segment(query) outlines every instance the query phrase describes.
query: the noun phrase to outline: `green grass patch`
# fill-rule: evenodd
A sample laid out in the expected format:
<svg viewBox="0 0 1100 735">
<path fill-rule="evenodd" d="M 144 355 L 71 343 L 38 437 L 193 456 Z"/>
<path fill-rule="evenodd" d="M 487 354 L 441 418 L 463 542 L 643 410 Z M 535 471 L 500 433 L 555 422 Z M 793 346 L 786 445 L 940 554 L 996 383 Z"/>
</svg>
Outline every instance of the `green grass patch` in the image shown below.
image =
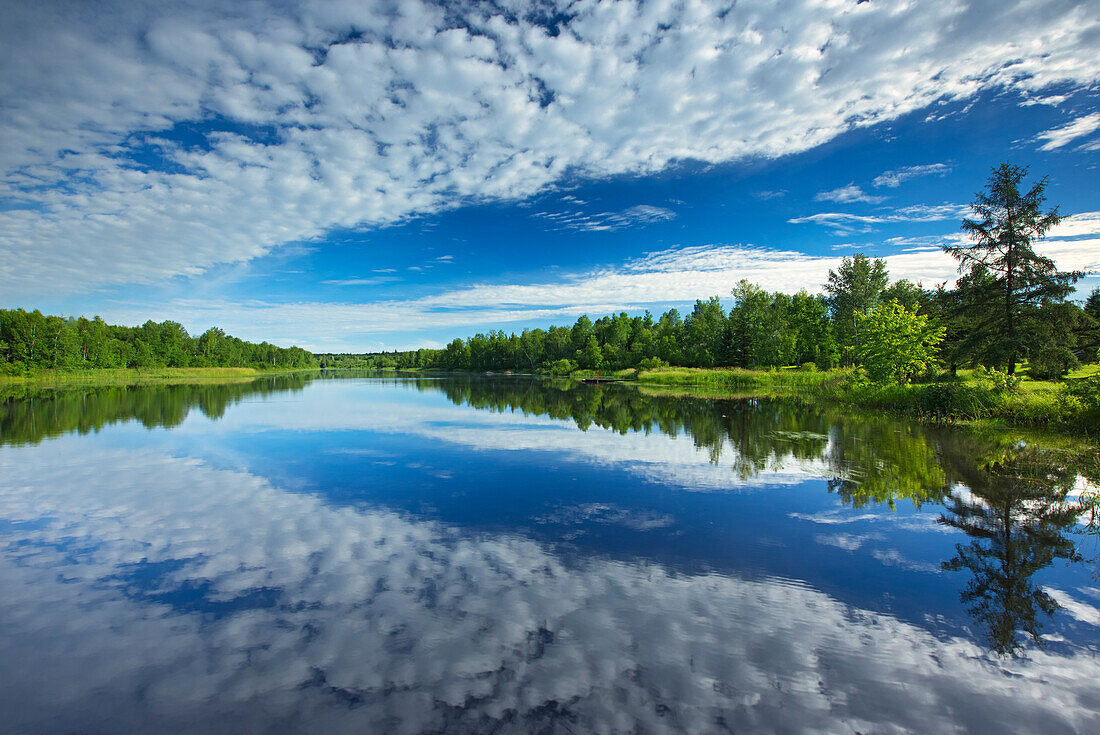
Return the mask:
<svg viewBox="0 0 1100 735">
<path fill-rule="evenodd" d="M 816 388 L 825 384 L 851 375 L 851 371 L 816 372 L 793 370 L 764 371 L 733 368 L 692 368 L 670 367 L 639 372 L 637 378 L 639 382 L 650 385 L 694 386 L 733 389 L 739 391 L 758 391 L 766 393 L 774 392 L 799 391 Z"/>
<path fill-rule="evenodd" d="M 848 369 L 819 372 L 790 369 L 772 371 L 729 368 L 706 369 L 673 367 L 639 372 L 637 379 L 647 390 L 665 395 L 693 395 L 701 397 L 795 397 L 810 403 L 831 403 L 846 407 L 900 414 L 926 421 L 970 423 L 1049 429 L 1094 435 L 1100 432 L 1100 396 L 1096 395 L 1100 380 L 1100 365 L 1087 365 L 1073 373 L 1064 382 L 1023 380 L 1015 390 L 998 390 L 976 371 L 960 371 L 957 378 L 905 385 L 872 383 L 863 378 L 858 370 Z"/>
<path fill-rule="evenodd" d="M 0 391 L 11 393 L 23 389 L 41 389 L 151 384 L 174 384 L 212 381 L 227 382 L 253 379 L 262 375 L 292 371 L 266 371 L 243 367 L 202 367 L 198 368 L 163 368 L 135 369 L 121 368 L 66 371 L 42 371 L 28 376 L 0 376 Z"/>
</svg>

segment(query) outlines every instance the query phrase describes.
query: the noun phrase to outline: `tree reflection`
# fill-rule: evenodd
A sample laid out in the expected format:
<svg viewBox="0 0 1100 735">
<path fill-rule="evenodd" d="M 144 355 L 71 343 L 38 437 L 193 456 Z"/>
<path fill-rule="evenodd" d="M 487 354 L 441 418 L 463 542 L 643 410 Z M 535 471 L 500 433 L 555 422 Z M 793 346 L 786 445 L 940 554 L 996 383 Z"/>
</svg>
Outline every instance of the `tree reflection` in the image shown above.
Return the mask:
<svg viewBox="0 0 1100 735">
<path fill-rule="evenodd" d="M 148 428 L 176 426 L 184 420 L 193 408 L 198 408 L 207 418 L 218 419 L 224 415 L 228 407 L 248 396 L 302 390 L 314 377 L 313 373 L 273 375 L 241 382 L 113 386 L 84 388 L 41 389 L 22 396 L 0 399 L 0 444 L 35 444 L 46 438 L 72 432 L 87 433 L 97 431 L 109 424 L 135 419 Z"/>
<path fill-rule="evenodd" d="M 1017 655 L 1026 640 L 1041 645 L 1042 618 L 1051 616 L 1060 606 L 1032 577 L 1057 559 L 1080 560 L 1074 543 L 1063 534 L 1074 526 L 1081 508 L 1066 498 L 1075 485 L 1078 472 L 1072 455 L 1017 445 L 985 452 L 983 461 L 973 465 L 965 480 L 969 490 L 954 492 L 938 522 L 960 529 L 973 539 L 967 544 L 956 544 L 956 556 L 941 566 L 948 571 L 970 570 L 973 577 L 959 595 L 974 620 L 985 629 L 989 647 L 1001 656 Z"/>
<path fill-rule="evenodd" d="M 582 386 L 566 381 L 449 377 L 444 380 L 411 380 L 422 390 L 442 390 L 454 403 L 491 411 L 516 411 L 573 421 L 582 431 L 594 426 L 623 433 L 659 431 L 670 436 L 686 435 L 715 463 L 726 461 L 741 480 L 791 464 L 818 465 L 830 478 L 828 487 L 846 503 L 859 508 L 877 502 L 893 507 L 898 499 L 907 498 L 917 506 L 942 500 L 948 482 L 938 461 L 939 439 L 918 427 L 887 419 L 841 416 L 790 402 L 755 399 L 720 399 L 646 393 L 628 385 Z"/>
</svg>

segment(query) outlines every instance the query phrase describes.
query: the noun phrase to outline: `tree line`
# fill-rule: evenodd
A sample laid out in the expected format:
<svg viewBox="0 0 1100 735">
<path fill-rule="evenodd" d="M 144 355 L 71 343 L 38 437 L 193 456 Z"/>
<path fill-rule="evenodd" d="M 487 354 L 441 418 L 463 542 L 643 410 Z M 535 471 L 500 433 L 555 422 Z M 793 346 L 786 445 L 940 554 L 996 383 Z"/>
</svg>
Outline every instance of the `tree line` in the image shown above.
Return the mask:
<svg viewBox="0 0 1100 735">
<path fill-rule="evenodd" d="M 1036 253 L 1032 246 L 1062 219 L 1057 208 L 1044 212 L 1046 178 L 1020 192 L 1027 169 L 1005 163 L 995 169 L 971 206 L 975 217 L 962 221 L 970 242 L 943 248 L 958 261 L 961 276 L 953 287 L 926 288 L 903 279 L 891 282 L 885 261 L 855 254 L 827 273 L 823 294 L 770 292 L 743 279 L 731 289 L 728 309 L 717 296 L 697 301 L 686 315 L 673 308 L 656 317 L 649 312 L 633 317 L 624 312 L 591 320 L 586 314 L 571 325 L 509 333 L 499 330 L 454 339 L 442 350 L 320 356 L 322 366 L 433 368 L 463 371 L 538 371 L 564 375 L 577 369 L 612 370 L 663 366 L 765 368 L 795 365 L 823 369 L 860 364 L 875 380 L 907 382 L 942 365 L 953 374 L 961 367 L 985 366 L 1012 375 L 1018 362 L 1027 360 L 1034 378 L 1060 378 L 1080 364 L 1096 359 L 1100 343 L 1100 289 L 1094 290 L 1081 305 L 1069 299 L 1083 273 L 1058 271 L 1053 261 Z"/>
<path fill-rule="evenodd" d="M 203 367 L 307 368 L 318 367 L 318 362 L 312 353 L 299 347 L 282 348 L 265 342 L 256 344 L 228 335 L 216 326 L 193 338 L 180 323 L 172 321 L 156 322 L 148 321 L 136 328 L 108 324 L 98 316 L 92 319 L 44 315 L 38 310 L 0 310 L 0 374 L 32 373 L 43 369 L 66 370 L 109 368 Z"/>
</svg>

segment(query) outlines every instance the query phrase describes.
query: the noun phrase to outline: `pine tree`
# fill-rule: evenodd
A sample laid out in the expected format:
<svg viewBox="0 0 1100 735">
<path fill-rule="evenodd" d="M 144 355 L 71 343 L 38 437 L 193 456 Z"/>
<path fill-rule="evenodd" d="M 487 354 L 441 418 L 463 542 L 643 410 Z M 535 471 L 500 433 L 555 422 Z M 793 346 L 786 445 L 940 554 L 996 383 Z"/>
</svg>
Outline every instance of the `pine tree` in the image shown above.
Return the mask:
<svg viewBox="0 0 1100 735">
<path fill-rule="evenodd" d="M 1018 189 L 1028 169 L 1005 163 L 993 170 L 984 190 L 977 193 L 971 207 L 977 217 L 963 220 L 962 230 L 971 236 L 971 243 L 943 247 L 946 252 L 956 258 L 961 272 L 982 272 L 986 277 L 968 315 L 972 326 L 966 342 L 977 359 L 991 365 L 1006 365 L 1008 374 L 1014 373 L 1016 362 L 1038 349 L 1044 333 L 1051 325 L 1043 325 L 1039 310 L 1043 305 L 1062 301 L 1072 290 L 1072 285 L 1084 274 L 1058 271 L 1053 260 L 1035 253 L 1031 243 L 1041 238 L 1062 219 L 1056 208 L 1043 213 L 1047 177 L 1042 178 L 1022 195 Z"/>
</svg>

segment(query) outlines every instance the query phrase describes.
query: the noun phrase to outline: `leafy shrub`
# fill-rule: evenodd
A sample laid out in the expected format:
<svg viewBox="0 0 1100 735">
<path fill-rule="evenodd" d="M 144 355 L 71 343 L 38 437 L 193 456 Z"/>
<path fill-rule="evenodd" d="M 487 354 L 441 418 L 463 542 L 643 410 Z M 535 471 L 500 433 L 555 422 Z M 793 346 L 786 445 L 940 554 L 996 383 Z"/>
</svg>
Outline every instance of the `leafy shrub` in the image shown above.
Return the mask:
<svg viewBox="0 0 1100 735">
<path fill-rule="evenodd" d="M 564 376 L 568 375 L 577 369 L 577 364 L 571 360 L 563 358 L 547 363 L 544 369 L 550 374 L 556 376 Z"/>
<path fill-rule="evenodd" d="M 1015 392 L 1021 384 L 1022 378 L 1015 375 L 1010 375 L 995 368 L 981 367 L 978 371 L 981 377 L 989 382 L 993 391 L 997 393 Z"/>
<path fill-rule="evenodd" d="M 990 413 L 998 404 L 996 393 L 986 386 L 951 382 L 940 382 L 921 386 L 917 395 L 917 408 L 923 413 L 940 418 L 953 417 L 980 418 Z"/>
<path fill-rule="evenodd" d="M 1079 361 L 1072 351 L 1062 346 L 1056 345 L 1045 345 L 1029 360 L 1030 374 L 1034 378 L 1059 380 L 1069 372 L 1079 365 Z"/>
<path fill-rule="evenodd" d="M 814 362 L 804 362 L 799 366 L 799 371 L 804 372 L 817 372 L 818 368 L 817 364 Z"/>
<path fill-rule="evenodd" d="M 1063 393 L 1077 400 L 1085 411 L 1100 411 L 1100 373 L 1089 377 L 1070 380 L 1066 381 L 1062 389 Z"/>
<path fill-rule="evenodd" d="M 669 363 L 657 357 L 648 357 L 639 361 L 638 366 L 638 370 L 650 370 L 669 367 Z"/>
</svg>

